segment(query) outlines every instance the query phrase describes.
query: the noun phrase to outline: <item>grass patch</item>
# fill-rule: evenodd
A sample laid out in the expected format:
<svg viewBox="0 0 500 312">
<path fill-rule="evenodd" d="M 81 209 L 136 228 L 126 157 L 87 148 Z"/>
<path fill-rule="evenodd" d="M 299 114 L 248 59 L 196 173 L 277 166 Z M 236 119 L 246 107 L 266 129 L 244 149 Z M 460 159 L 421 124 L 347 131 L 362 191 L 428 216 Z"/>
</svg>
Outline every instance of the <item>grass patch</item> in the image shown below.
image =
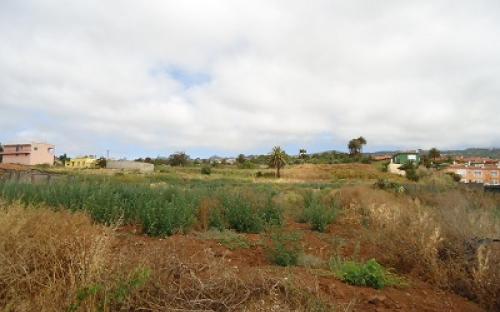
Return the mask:
<svg viewBox="0 0 500 312">
<path fill-rule="evenodd" d="M 244 235 L 240 234 L 230 230 L 226 230 L 220 231 L 212 229 L 208 231 L 199 233 L 199 238 L 206 240 L 214 240 L 218 242 L 226 247 L 231 250 L 240 249 L 246 249 L 251 247 L 251 245 Z"/>
</svg>

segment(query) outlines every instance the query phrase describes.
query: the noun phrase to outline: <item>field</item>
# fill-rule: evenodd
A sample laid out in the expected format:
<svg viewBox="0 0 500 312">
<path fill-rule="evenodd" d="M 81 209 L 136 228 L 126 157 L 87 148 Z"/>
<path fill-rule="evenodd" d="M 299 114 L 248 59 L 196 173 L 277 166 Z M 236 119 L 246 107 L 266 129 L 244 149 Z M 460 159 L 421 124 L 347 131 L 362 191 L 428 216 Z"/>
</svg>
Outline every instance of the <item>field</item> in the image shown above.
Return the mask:
<svg viewBox="0 0 500 312">
<path fill-rule="evenodd" d="M 113 311 L 121 310 L 180 311 L 497 311 L 500 307 L 500 235 L 500 195 L 464 188 L 440 172 L 426 172 L 418 183 L 382 172 L 379 164 L 300 165 L 284 168 L 282 179 L 275 179 L 271 168 L 237 169 L 230 166 L 213 168 L 210 175 L 202 174 L 199 167 L 174 168 L 164 167 L 149 175 L 101 170 L 70 171 L 63 169 L 45 169 L 59 178 L 50 183 L 22 183 L 10 180 L 0 180 L 0 306 L 6 311 Z"/>
</svg>

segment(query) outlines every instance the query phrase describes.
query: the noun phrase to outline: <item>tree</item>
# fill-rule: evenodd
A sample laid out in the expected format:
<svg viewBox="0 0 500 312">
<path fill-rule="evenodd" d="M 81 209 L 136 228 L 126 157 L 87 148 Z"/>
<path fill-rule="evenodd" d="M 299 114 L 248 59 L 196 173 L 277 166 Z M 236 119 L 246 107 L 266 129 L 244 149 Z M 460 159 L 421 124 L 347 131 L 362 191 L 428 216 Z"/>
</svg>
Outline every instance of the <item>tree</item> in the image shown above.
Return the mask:
<svg viewBox="0 0 500 312">
<path fill-rule="evenodd" d="M 438 149 L 433 147 L 433 148 L 430 149 L 428 153 L 429 158 L 433 159 L 433 162 L 435 162 L 437 158 L 439 158 L 441 155 L 439 150 Z"/>
<path fill-rule="evenodd" d="M 366 145 L 367 143 L 366 139 L 364 137 L 360 136 L 359 138 L 351 139 L 348 144 L 348 146 L 349 152 L 351 156 L 356 156 L 360 155 L 362 151 L 363 145 Z"/>
<path fill-rule="evenodd" d="M 305 161 L 308 157 L 307 152 L 307 150 L 303 148 L 301 149 L 299 149 L 299 158 L 303 160 L 305 163 Z"/>
<path fill-rule="evenodd" d="M 168 159 L 168 163 L 172 166 L 186 166 L 189 161 L 189 156 L 184 152 L 176 152 L 178 153 L 171 154 Z"/>
<path fill-rule="evenodd" d="M 65 152 L 63 155 L 61 155 L 58 157 L 57 158 L 63 165 L 67 163 L 66 162 L 70 161 L 71 160 L 67 155 Z"/>
<path fill-rule="evenodd" d="M 97 159 L 96 164 L 98 168 L 106 168 L 107 162 L 106 158 L 104 157 L 99 157 L 101 158 Z"/>
<path fill-rule="evenodd" d="M 239 164 L 243 164 L 246 160 L 245 155 L 243 154 L 239 154 L 236 160 Z"/>
<path fill-rule="evenodd" d="M 280 171 L 286 164 L 286 154 L 283 149 L 279 146 L 274 146 L 270 154 L 269 164 L 276 169 L 276 177 L 280 179 Z"/>
</svg>

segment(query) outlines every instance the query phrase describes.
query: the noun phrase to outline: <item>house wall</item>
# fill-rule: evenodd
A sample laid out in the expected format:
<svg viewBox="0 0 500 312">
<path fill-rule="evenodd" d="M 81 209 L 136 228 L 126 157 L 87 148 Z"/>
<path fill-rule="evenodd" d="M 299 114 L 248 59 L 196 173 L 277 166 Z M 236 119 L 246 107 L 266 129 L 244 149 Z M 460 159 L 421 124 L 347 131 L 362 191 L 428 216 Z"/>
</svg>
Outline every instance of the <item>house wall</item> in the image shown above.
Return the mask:
<svg viewBox="0 0 500 312">
<path fill-rule="evenodd" d="M 390 163 L 388 166 L 388 171 L 391 173 L 400 175 L 405 176 L 406 176 L 406 172 L 404 170 L 400 170 L 399 167 L 403 166 L 400 164 Z"/>
<path fill-rule="evenodd" d="M 54 163 L 54 146 L 49 144 L 37 143 L 33 143 L 31 146 L 31 150 L 30 165 L 46 164 L 53 165 Z"/>
<path fill-rule="evenodd" d="M 97 159 L 91 158 L 85 157 L 87 158 L 78 158 L 72 159 L 68 162 L 65 163 L 65 166 L 68 168 L 82 169 L 85 168 L 96 168 L 97 163 Z"/>
<path fill-rule="evenodd" d="M 4 153 L 8 153 L 4 155 L 3 154 L 2 163 L 20 164 L 25 165 L 30 165 L 30 160 L 31 146 L 28 144 L 21 144 L 17 145 L 4 145 Z M 17 153 L 15 154 L 9 154 L 11 153 Z"/>
<path fill-rule="evenodd" d="M 27 165 L 32 165 L 45 164 L 54 165 L 54 146 L 49 144 L 39 143 L 34 143 L 32 144 L 16 144 L 8 145 L 4 146 L 4 153 L 2 163 L 9 163 Z"/>
<path fill-rule="evenodd" d="M 393 162 L 396 164 L 406 164 L 412 161 L 418 164 L 420 163 L 420 155 L 416 154 L 398 154 L 393 157 Z"/>
<path fill-rule="evenodd" d="M 153 172 L 154 170 L 154 166 L 155 165 L 146 163 L 138 162 L 123 160 L 107 160 L 106 164 L 106 168 L 109 169 L 135 170 L 139 170 L 141 172 Z"/>
<path fill-rule="evenodd" d="M 13 164 L 30 165 L 30 155 L 28 154 L 18 154 L 16 155 L 3 155 L 2 162 L 3 163 L 9 164 Z"/>
<path fill-rule="evenodd" d="M 500 168 L 492 168 L 470 167 L 458 167 L 456 168 L 451 168 L 446 171 L 453 172 L 461 176 L 461 182 L 466 183 L 481 183 L 491 185 L 500 185 Z"/>
</svg>

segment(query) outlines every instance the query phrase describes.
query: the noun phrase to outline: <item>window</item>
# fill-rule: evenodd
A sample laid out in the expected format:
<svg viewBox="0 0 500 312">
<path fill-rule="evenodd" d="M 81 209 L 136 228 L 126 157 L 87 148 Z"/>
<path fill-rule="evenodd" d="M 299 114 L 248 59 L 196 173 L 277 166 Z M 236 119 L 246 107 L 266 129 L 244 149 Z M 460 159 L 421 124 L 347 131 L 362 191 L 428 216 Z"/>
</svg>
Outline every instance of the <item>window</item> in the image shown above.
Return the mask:
<svg viewBox="0 0 500 312">
<path fill-rule="evenodd" d="M 481 179 L 476 179 L 476 181 L 474 182 L 479 183 L 483 183 L 483 180 Z"/>
<path fill-rule="evenodd" d="M 491 174 L 491 176 L 496 177 L 498 176 L 498 172 L 496 171 L 492 171 Z"/>
<path fill-rule="evenodd" d="M 480 170 L 474 172 L 476 177 L 481 177 L 482 175 L 482 171 L 478 171 Z"/>
<path fill-rule="evenodd" d="M 38 150 L 38 147 L 35 147 L 33 148 L 35 152 L 36 151 Z"/>
</svg>

